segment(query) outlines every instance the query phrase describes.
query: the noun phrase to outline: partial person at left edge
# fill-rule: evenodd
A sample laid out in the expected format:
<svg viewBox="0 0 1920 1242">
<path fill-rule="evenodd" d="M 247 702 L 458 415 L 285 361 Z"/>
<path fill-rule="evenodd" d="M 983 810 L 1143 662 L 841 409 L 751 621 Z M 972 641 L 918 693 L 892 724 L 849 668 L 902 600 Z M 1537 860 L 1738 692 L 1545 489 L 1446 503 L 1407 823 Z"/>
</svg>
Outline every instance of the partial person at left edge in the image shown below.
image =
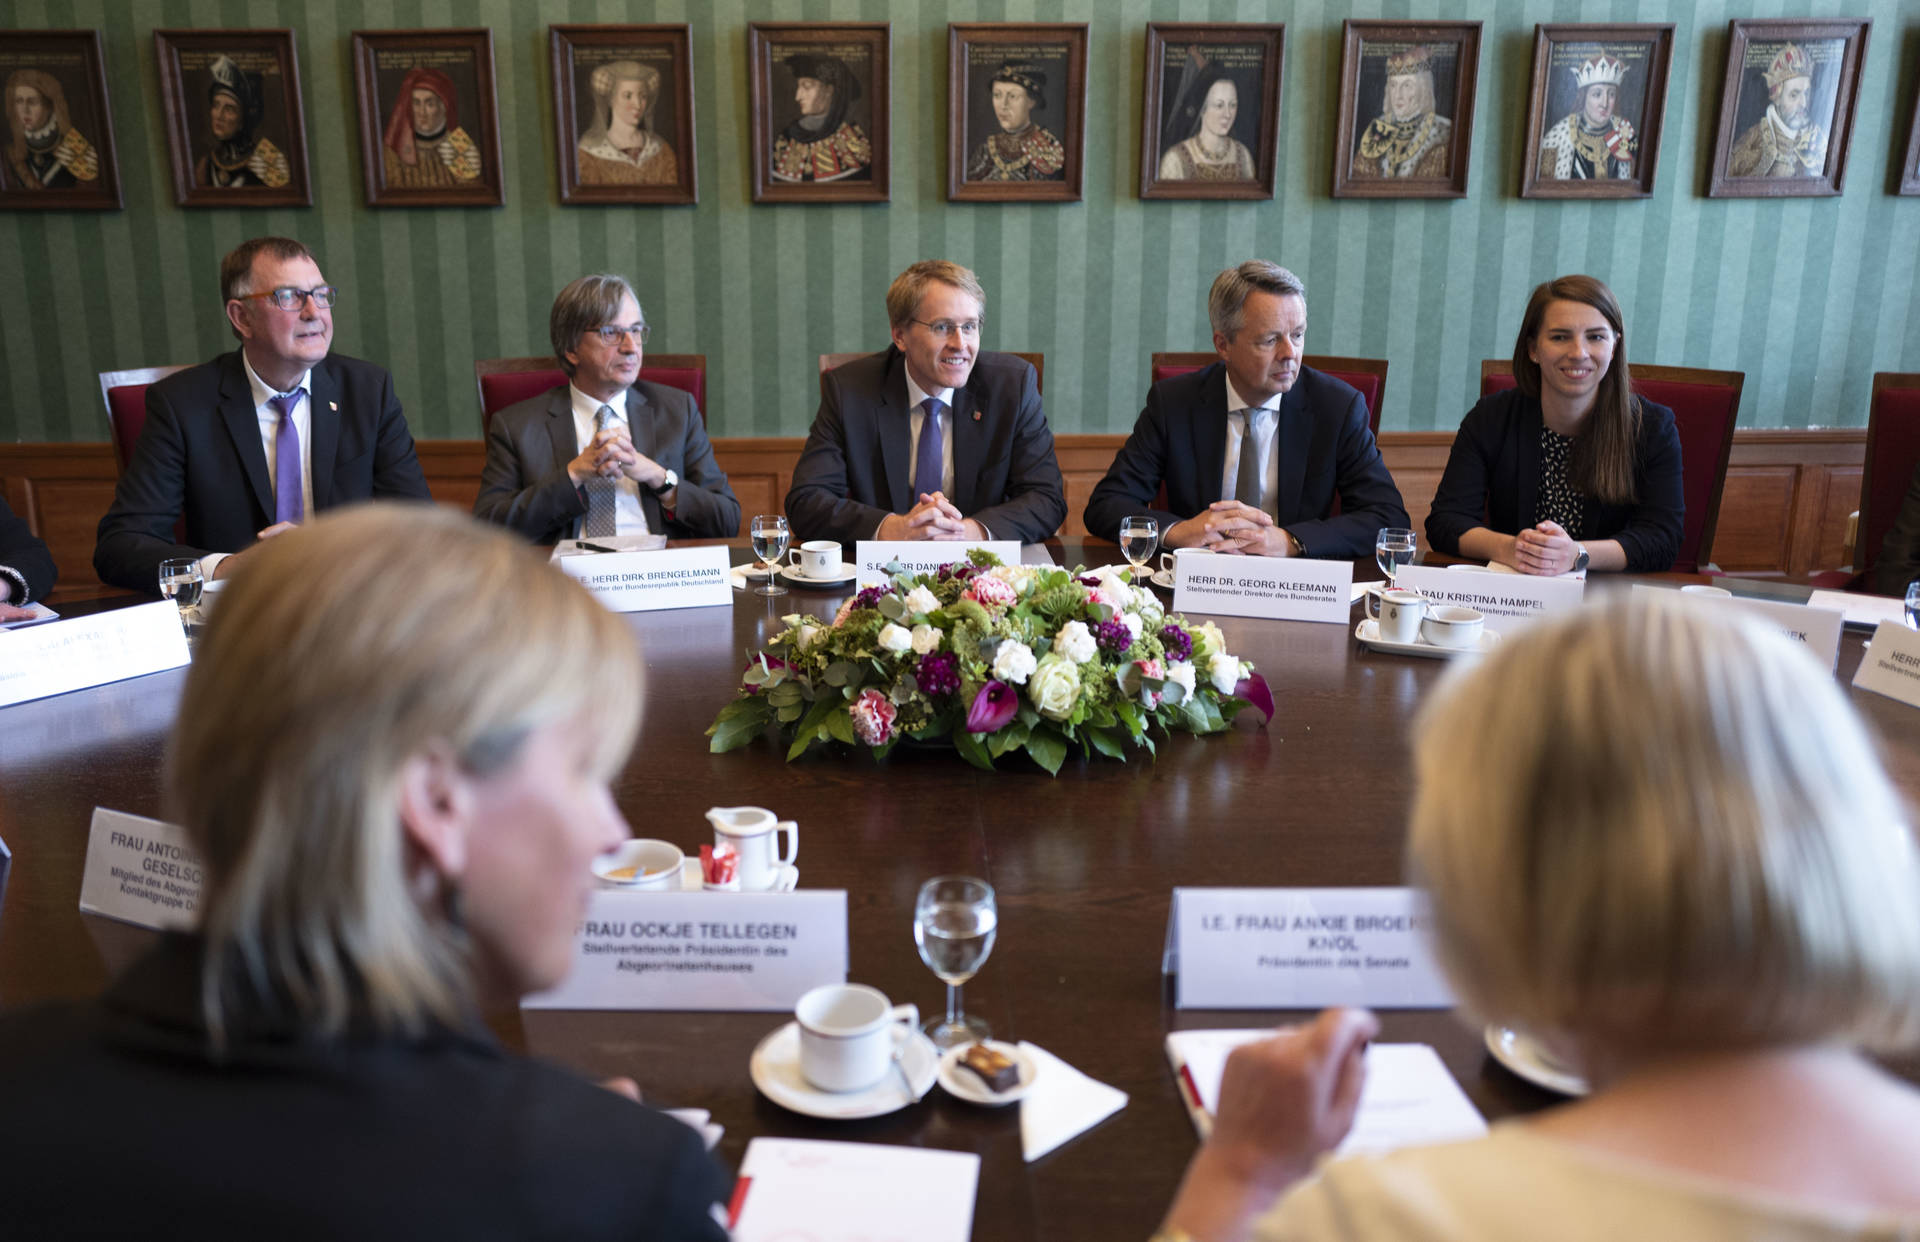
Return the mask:
<svg viewBox="0 0 1920 1242">
<path fill-rule="evenodd" d="M 14 514 L 4 498 L 0 495 L 0 623 L 25 619 L 35 614 L 24 606 L 44 597 L 52 589 L 56 576 L 56 567 L 47 545 L 29 529 L 26 521 Z"/>
<path fill-rule="evenodd" d="M 246 241 L 222 260 L 221 287 L 226 316 L 241 348 L 161 380 L 147 389 L 145 425 L 98 530 L 93 567 L 104 582 L 132 590 L 156 593 L 158 564 L 167 559 L 198 558 L 209 580 L 226 577 L 235 556 L 327 509 L 366 499 L 431 499 L 390 374 L 383 367 L 330 352 L 336 291 L 326 283 L 312 253 L 296 240 L 269 236 Z"/>
</svg>

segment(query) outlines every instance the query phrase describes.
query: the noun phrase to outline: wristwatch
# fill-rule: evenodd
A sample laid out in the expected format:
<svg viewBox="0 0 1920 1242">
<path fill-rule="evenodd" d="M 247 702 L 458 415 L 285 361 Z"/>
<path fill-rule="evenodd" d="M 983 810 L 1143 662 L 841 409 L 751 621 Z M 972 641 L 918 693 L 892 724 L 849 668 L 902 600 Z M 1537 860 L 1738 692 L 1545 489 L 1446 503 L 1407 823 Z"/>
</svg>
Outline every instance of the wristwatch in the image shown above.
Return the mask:
<svg viewBox="0 0 1920 1242">
<path fill-rule="evenodd" d="M 661 495 L 673 490 L 678 484 L 679 478 L 673 469 L 669 468 L 665 470 L 664 480 L 658 485 L 649 489 L 657 495 Z"/>
<path fill-rule="evenodd" d="M 1570 572 L 1579 572 L 1585 570 L 1589 563 L 1589 554 L 1583 543 L 1576 543 L 1577 554 Z"/>
</svg>

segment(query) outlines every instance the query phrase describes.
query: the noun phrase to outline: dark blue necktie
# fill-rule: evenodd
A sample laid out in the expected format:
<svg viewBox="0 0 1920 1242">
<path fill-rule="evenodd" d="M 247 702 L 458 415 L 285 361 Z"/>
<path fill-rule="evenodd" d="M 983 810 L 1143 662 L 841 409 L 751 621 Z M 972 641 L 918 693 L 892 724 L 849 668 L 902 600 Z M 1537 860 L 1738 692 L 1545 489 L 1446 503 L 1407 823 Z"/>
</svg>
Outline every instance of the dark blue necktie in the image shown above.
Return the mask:
<svg viewBox="0 0 1920 1242">
<path fill-rule="evenodd" d="M 300 523 L 304 517 L 304 503 L 302 479 L 300 439 L 292 414 L 305 392 L 297 389 L 290 394 L 275 394 L 268 399 L 280 416 L 275 442 L 275 523 Z"/>
<path fill-rule="evenodd" d="M 943 491 L 943 448 L 941 415 L 944 409 L 943 403 L 936 397 L 928 397 L 923 403 L 926 413 L 918 443 L 914 474 L 915 504 L 920 495 Z"/>
</svg>

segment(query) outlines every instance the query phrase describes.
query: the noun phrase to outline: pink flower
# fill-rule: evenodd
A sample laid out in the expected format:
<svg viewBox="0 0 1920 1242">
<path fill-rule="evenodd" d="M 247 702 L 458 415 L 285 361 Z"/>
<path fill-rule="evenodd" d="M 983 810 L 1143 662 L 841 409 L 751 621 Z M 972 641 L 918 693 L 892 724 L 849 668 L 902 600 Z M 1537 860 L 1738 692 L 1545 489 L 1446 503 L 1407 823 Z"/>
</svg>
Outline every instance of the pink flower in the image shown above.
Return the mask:
<svg viewBox="0 0 1920 1242">
<path fill-rule="evenodd" d="M 1087 603 L 1092 604 L 1103 604 L 1118 613 L 1125 607 L 1125 602 L 1107 579 L 1100 579 L 1098 583 L 1087 588 Z"/>
<path fill-rule="evenodd" d="M 985 607 L 1002 607 L 1014 604 L 1018 598 L 1018 593 L 1011 585 L 997 578 L 983 575 L 973 578 L 963 593 L 963 597 L 974 601 Z"/>
<path fill-rule="evenodd" d="M 971 733 L 992 733 L 1006 726 L 1018 713 L 1017 691 L 1011 686 L 998 680 L 990 680 L 981 687 L 969 709 L 965 727 Z"/>
<path fill-rule="evenodd" d="M 1166 675 L 1165 667 L 1161 659 L 1157 657 L 1150 659 L 1133 661 L 1143 678 L 1165 681 Z M 1141 704 L 1149 709 L 1157 708 L 1160 704 L 1163 696 L 1160 692 L 1143 687 L 1141 691 Z"/>
<path fill-rule="evenodd" d="M 1275 707 L 1271 691 L 1264 677 L 1257 673 L 1251 673 L 1239 681 L 1235 688 L 1233 697 L 1245 700 L 1261 712 L 1266 721 L 1270 722 L 1275 714 Z"/>
<path fill-rule="evenodd" d="M 882 745 L 889 739 L 897 710 L 885 694 L 873 689 L 861 691 L 849 708 L 854 734 L 861 742 L 871 747 Z"/>
</svg>

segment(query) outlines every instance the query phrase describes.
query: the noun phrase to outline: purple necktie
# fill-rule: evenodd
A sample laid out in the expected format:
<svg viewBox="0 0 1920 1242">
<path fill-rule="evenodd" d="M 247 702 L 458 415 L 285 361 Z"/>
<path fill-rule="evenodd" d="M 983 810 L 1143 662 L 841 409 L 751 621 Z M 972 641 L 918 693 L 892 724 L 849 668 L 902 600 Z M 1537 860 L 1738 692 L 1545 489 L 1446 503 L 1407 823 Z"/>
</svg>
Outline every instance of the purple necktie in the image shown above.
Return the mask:
<svg viewBox="0 0 1920 1242">
<path fill-rule="evenodd" d="M 300 439 L 292 414 L 304 394 L 303 390 L 270 396 L 269 403 L 281 414 L 275 440 L 275 523 L 300 523 L 305 516 L 303 496 Z"/>
<path fill-rule="evenodd" d="M 914 475 L 914 487 L 916 494 L 913 503 L 917 504 L 919 495 L 942 491 L 943 475 L 943 445 L 940 418 L 945 406 L 937 397 L 927 397 L 923 403 L 926 413 L 917 448 Z"/>
</svg>

